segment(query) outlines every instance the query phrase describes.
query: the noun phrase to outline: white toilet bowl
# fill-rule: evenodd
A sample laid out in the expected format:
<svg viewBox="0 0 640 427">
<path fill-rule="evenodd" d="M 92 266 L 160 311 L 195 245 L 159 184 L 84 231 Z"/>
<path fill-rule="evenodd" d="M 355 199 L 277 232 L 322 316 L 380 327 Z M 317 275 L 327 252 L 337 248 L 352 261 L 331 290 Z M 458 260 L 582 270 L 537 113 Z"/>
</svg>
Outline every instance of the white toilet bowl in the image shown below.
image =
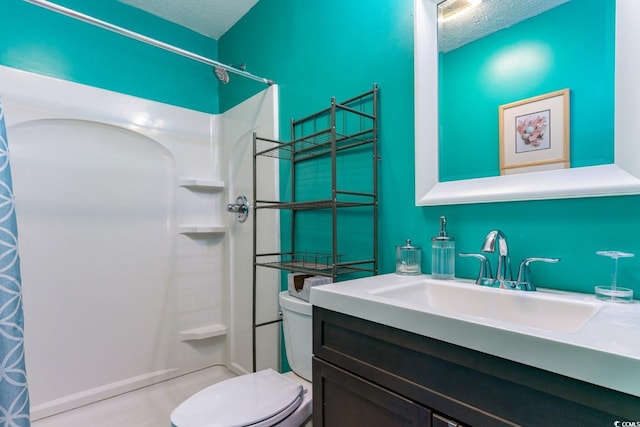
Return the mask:
<svg viewBox="0 0 640 427">
<path fill-rule="evenodd" d="M 305 379 L 311 379 L 311 336 L 312 332 L 311 317 L 312 306 L 306 302 L 291 296 L 286 291 L 279 294 L 280 305 L 283 313 L 283 325 L 287 355 L 293 372 L 281 374 L 269 369 L 240 376 L 214 384 L 193 395 L 177 407 L 171 414 L 172 427 L 223 427 L 240 426 L 263 427 L 269 426 L 290 427 L 299 427 L 310 418 L 312 410 L 312 390 L 311 383 Z"/>
</svg>

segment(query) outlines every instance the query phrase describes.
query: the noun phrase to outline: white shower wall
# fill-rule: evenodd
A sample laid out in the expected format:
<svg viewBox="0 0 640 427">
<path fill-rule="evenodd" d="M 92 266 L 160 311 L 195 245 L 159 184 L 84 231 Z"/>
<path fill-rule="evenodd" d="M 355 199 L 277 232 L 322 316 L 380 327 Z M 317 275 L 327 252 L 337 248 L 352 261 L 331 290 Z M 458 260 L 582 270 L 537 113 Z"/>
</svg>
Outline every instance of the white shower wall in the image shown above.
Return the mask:
<svg viewBox="0 0 640 427">
<path fill-rule="evenodd" d="M 277 110 L 277 96 L 252 98 L 259 107 L 252 103 L 243 103 L 226 112 L 222 117 L 223 147 L 223 156 L 226 160 L 229 192 L 234 196 L 244 195 L 252 201 L 253 183 L 253 131 L 262 136 L 267 132 L 277 136 L 277 114 L 270 113 Z M 253 366 L 252 351 L 247 351 L 247 346 L 252 344 L 252 283 L 253 277 L 252 262 L 253 225 L 256 215 L 252 212 L 245 224 L 231 221 L 230 230 L 235 239 L 230 240 L 230 283 L 234 283 L 231 291 L 230 318 L 231 326 L 235 332 L 230 338 L 230 369 L 240 374 L 250 372 Z M 279 270 L 261 271 L 256 284 L 256 298 L 257 302 L 256 319 L 257 324 L 270 322 L 278 318 L 279 307 L 277 297 L 280 286 Z M 279 352 L 280 322 L 256 328 L 256 341 L 257 345 L 256 370 L 279 366 Z M 261 210 L 257 226 L 261 238 L 256 241 L 258 253 L 280 253 L 279 235 L 274 235 L 273 230 L 279 230 L 279 215 L 277 210 Z M 279 177 L 277 160 L 262 163 L 257 171 L 259 192 L 260 197 L 267 200 L 278 200 Z M 242 125 L 250 116 L 253 123 L 262 123 L 261 126 L 249 129 Z M 267 124 L 272 118 L 272 131 Z M 251 257 L 247 263 L 247 256 Z"/>
<path fill-rule="evenodd" d="M 252 369 L 240 356 L 252 353 L 246 322 L 250 317 L 250 281 L 238 279 L 236 270 L 251 271 L 251 251 L 234 252 L 233 248 L 246 247 L 252 230 L 249 222 L 241 228 L 224 207 L 236 198 L 235 189 L 247 190 L 245 182 L 234 183 L 235 165 L 251 161 L 250 143 L 252 130 L 274 137 L 277 133 L 277 87 L 270 87 L 224 115 L 211 115 L 7 68 L 0 66 L 0 89 L 7 123 L 18 221 L 24 297 L 26 356 L 33 420 L 143 386 L 216 364 L 226 364 L 239 372 Z M 278 333 L 274 331 L 260 339 L 267 344 L 258 350 L 268 365 L 278 368 Z M 277 192 L 277 164 L 259 180 L 272 182 Z M 274 243 L 278 241 L 278 225 L 275 217 L 272 226 Z M 277 293 L 277 275 L 270 286 Z"/>
</svg>

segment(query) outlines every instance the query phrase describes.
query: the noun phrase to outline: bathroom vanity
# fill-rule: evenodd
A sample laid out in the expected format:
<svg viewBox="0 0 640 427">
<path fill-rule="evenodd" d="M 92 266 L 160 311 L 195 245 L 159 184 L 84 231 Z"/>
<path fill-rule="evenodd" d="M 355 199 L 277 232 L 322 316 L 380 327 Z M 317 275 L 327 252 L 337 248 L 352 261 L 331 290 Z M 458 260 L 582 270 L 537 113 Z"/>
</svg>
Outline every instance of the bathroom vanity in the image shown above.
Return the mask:
<svg viewBox="0 0 640 427">
<path fill-rule="evenodd" d="M 467 313 L 464 304 L 457 307 L 436 301 L 450 298 L 443 293 L 427 291 L 428 287 L 448 289 L 449 282 L 431 280 L 428 276 L 409 278 L 393 274 L 317 287 L 312 290 L 314 333 L 313 383 L 314 387 L 314 426 L 537 426 L 576 425 L 613 426 L 615 421 L 640 421 L 640 352 L 638 338 L 639 304 L 618 305 L 595 302 L 594 297 L 551 292 L 528 295 L 515 291 L 479 289 L 500 303 L 493 308 L 510 312 L 510 292 L 514 293 L 514 305 L 522 309 L 534 311 L 560 301 L 565 307 L 555 306 L 553 310 L 573 311 L 574 301 L 580 310 L 585 309 L 584 321 L 569 328 L 545 325 L 541 328 Z M 455 282 L 451 287 L 475 292 L 474 284 Z M 616 325 L 627 330 L 600 335 L 607 326 Z M 481 296 L 470 294 L 470 306 L 484 303 Z M 636 343 L 617 342 L 620 332 Z"/>
</svg>

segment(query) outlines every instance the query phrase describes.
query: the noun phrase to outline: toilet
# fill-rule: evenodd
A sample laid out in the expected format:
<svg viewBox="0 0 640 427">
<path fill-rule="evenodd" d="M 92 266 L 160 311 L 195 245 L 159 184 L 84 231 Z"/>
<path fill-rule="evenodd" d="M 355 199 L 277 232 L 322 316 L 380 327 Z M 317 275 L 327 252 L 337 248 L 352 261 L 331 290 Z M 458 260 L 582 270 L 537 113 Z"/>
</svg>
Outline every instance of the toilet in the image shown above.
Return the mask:
<svg viewBox="0 0 640 427">
<path fill-rule="evenodd" d="M 279 295 L 280 308 L 283 314 L 283 328 L 286 353 L 292 372 L 282 374 L 270 369 L 243 375 L 214 384 L 198 392 L 180 404 L 171 414 L 172 427 L 239 427 L 243 426 L 260 427 L 272 426 L 285 427 L 300 427 L 311 417 L 312 407 L 311 367 L 312 361 L 312 305 L 283 291 Z"/>
</svg>

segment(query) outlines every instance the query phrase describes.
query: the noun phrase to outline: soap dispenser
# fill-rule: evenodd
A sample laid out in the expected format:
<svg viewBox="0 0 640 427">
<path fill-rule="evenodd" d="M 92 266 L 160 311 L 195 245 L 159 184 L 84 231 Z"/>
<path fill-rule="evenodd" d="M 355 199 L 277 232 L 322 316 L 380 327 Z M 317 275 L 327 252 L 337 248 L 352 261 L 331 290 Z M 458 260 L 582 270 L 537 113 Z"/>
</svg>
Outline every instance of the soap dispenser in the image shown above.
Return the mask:
<svg viewBox="0 0 640 427">
<path fill-rule="evenodd" d="M 440 216 L 440 228 L 437 236 L 432 238 L 432 278 L 442 280 L 449 280 L 454 279 L 455 269 L 455 239 L 454 239 L 447 235 L 446 224 L 446 216 Z"/>
</svg>

